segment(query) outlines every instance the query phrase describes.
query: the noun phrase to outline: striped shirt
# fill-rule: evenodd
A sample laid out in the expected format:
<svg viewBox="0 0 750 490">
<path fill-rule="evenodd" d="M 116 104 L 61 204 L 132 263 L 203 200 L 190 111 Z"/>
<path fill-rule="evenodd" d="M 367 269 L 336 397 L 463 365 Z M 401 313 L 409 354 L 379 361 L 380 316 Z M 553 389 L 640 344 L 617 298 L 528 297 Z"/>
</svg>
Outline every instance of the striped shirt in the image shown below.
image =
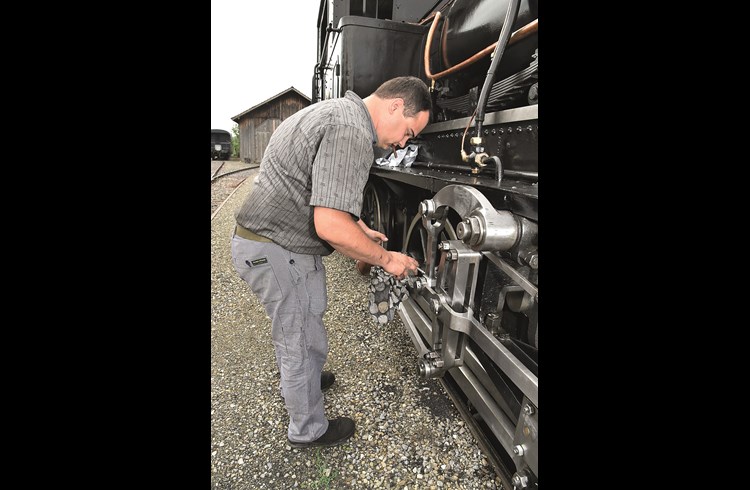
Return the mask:
<svg viewBox="0 0 750 490">
<path fill-rule="evenodd" d="M 360 216 L 363 198 L 363 192 L 374 157 L 373 145 L 377 143 L 376 132 L 368 111 L 361 98 L 348 90 L 344 97 L 321 101 L 302 109 L 283 121 L 273 133 L 265 150 L 261 164 L 257 183 L 236 214 L 237 223 L 294 253 L 328 255 L 335 249 L 316 235 L 313 216 L 314 206 L 328 207 Z"/>
</svg>

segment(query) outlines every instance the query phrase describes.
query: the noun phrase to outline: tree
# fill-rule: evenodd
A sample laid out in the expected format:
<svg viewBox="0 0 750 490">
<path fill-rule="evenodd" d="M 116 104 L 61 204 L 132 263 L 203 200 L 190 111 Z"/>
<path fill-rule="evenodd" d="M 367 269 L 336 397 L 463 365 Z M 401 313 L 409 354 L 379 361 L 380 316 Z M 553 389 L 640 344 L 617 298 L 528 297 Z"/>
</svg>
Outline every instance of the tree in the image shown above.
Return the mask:
<svg viewBox="0 0 750 490">
<path fill-rule="evenodd" d="M 236 123 L 232 128 L 232 156 L 239 157 L 239 127 Z"/>
</svg>

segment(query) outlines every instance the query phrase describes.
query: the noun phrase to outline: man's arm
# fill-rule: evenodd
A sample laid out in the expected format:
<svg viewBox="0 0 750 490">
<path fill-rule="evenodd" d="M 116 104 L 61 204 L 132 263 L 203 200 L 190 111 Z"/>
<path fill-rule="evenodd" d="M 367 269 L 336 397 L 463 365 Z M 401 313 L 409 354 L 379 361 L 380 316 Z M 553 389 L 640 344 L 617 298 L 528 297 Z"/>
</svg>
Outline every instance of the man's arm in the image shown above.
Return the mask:
<svg viewBox="0 0 750 490">
<path fill-rule="evenodd" d="M 395 251 L 389 251 L 380 246 L 368 236 L 363 227 L 354 221 L 349 213 L 330 208 L 315 206 L 314 211 L 314 221 L 316 232 L 320 238 L 324 240 L 341 253 L 353 259 L 380 266 L 387 272 L 399 278 L 405 277 L 409 271 L 416 272 L 418 264 L 413 258 Z M 369 231 L 375 234 L 373 238 L 385 239 L 381 232 Z"/>
</svg>

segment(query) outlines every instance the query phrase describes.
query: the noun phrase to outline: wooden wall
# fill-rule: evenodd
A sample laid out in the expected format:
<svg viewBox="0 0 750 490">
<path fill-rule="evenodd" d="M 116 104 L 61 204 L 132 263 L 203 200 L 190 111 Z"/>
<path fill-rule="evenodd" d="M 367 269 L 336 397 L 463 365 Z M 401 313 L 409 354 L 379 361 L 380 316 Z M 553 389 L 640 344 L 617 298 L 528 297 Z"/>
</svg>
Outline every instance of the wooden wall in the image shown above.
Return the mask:
<svg viewBox="0 0 750 490">
<path fill-rule="evenodd" d="M 310 104 L 308 100 L 293 92 L 289 92 L 272 100 L 243 116 L 238 122 L 240 139 L 240 159 L 247 163 L 260 163 L 266 147 L 272 134 L 283 120 Z"/>
</svg>

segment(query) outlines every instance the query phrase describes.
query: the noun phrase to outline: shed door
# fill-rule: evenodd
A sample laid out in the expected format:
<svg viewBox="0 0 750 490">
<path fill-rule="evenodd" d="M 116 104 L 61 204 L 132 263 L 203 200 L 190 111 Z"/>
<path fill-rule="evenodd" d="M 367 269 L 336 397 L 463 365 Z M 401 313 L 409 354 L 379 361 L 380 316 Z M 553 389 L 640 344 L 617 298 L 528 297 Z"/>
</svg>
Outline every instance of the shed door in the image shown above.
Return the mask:
<svg viewBox="0 0 750 490">
<path fill-rule="evenodd" d="M 262 160 L 263 154 L 272 134 L 282 121 L 276 118 L 272 118 L 265 120 L 256 127 L 255 136 L 255 148 L 256 154 L 252 157 L 259 162 Z"/>
</svg>

